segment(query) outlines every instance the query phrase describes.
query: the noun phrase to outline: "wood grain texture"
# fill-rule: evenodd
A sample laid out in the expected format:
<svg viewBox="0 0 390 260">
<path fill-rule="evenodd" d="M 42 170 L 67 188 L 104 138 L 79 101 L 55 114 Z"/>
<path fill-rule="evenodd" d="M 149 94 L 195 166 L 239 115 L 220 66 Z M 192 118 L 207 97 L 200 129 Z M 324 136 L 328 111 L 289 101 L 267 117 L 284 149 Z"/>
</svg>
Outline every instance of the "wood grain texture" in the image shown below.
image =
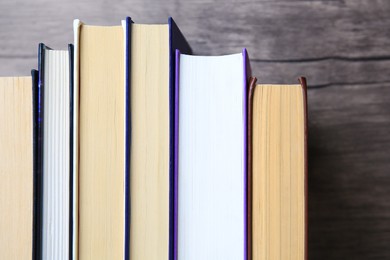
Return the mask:
<svg viewBox="0 0 390 260">
<path fill-rule="evenodd" d="M 315 1 L 293 0 L 256 1 L 214 0 L 201 0 L 186 3 L 175 0 L 159 1 L 90 0 L 53 2 L 48 0 L 24 1 L 2 0 L 0 4 L 0 75 L 28 75 L 31 68 L 36 67 L 38 42 L 44 42 L 54 48 L 66 48 L 66 44 L 73 41 L 72 20 L 77 17 L 90 24 L 116 24 L 128 14 L 137 22 L 164 23 L 169 15 L 174 17 L 196 54 L 219 54 L 239 52 L 242 47 L 247 47 L 252 61 L 253 74 L 259 78 L 258 83 L 296 83 L 296 78 L 301 75 L 307 76 L 309 85 L 308 97 L 309 107 L 309 259 L 390 259 L 390 253 L 390 149 L 390 15 L 390 0 L 319 0 Z"/>
</svg>

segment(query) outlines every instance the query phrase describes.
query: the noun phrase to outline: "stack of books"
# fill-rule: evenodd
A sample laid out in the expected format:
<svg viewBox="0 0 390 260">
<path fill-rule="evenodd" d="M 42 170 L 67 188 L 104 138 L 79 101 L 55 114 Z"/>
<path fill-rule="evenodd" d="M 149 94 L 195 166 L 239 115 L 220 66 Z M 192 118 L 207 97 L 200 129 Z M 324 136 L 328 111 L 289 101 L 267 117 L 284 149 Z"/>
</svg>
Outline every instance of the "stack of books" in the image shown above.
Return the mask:
<svg viewBox="0 0 390 260">
<path fill-rule="evenodd" d="M 166 24 L 137 24 L 127 17 L 119 26 L 92 26 L 74 20 L 74 42 L 65 50 L 53 50 L 43 44 L 39 45 L 38 70 L 32 70 L 31 77 L 0 78 L 0 259 L 129 259 L 133 260 L 274 259 L 307 259 L 307 90 L 305 77 L 292 85 L 259 84 L 252 75 L 247 51 L 223 56 L 193 56 L 190 46 L 171 17 Z"/>
</svg>

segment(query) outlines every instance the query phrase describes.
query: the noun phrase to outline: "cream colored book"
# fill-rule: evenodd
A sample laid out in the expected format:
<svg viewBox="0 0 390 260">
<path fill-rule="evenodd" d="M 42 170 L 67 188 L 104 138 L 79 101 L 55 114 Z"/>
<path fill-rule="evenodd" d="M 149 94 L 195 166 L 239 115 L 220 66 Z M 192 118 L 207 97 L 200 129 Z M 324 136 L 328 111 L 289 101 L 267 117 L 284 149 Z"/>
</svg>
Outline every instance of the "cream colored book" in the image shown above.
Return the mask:
<svg viewBox="0 0 390 260">
<path fill-rule="evenodd" d="M 33 133 L 32 92 L 32 77 L 5 77 L 0 79 L 0 179 L 0 259 L 32 259 L 33 222 Z"/>
<path fill-rule="evenodd" d="M 72 221 L 71 217 L 70 198 L 70 182 L 71 178 L 70 159 L 71 119 L 70 112 L 71 98 L 70 65 L 72 61 L 72 55 L 69 50 L 53 50 L 41 43 L 39 46 L 39 60 L 38 65 L 40 78 L 39 87 L 42 91 L 42 101 L 40 109 L 43 113 L 41 120 L 37 120 L 36 124 L 42 125 L 42 138 L 37 138 L 37 144 L 42 149 L 41 188 L 41 219 L 42 227 L 40 231 L 42 234 L 41 245 L 39 249 L 43 260 L 58 259 L 69 259 L 72 239 L 70 230 Z"/>
<path fill-rule="evenodd" d="M 252 160 L 252 174 L 248 173 L 252 189 L 251 207 L 252 213 L 252 260 L 283 260 L 287 259 L 296 260 L 307 259 L 307 248 L 306 244 L 307 238 L 307 181 L 306 120 L 307 116 L 306 109 L 306 79 L 300 78 L 301 84 L 291 85 L 252 85 L 250 89 L 249 102 L 253 102 L 253 110 L 249 109 L 249 130 L 252 126 L 252 135 L 248 135 L 252 145 L 249 155 Z"/>
<path fill-rule="evenodd" d="M 75 190 L 74 213 L 79 222 L 74 224 L 77 235 L 74 246 L 74 257 L 80 259 L 124 259 L 124 253 L 124 149 L 124 119 L 125 67 L 124 57 L 125 47 L 124 26 L 96 26 L 86 25 L 77 20 L 74 23 L 75 40 L 74 91 L 75 150 L 74 154 Z"/>
<path fill-rule="evenodd" d="M 174 96 L 175 72 L 175 50 L 180 48 L 185 54 L 191 51 L 186 41 L 171 17 L 166 24 L 139 24 L 133 23 L 127 17 L 126 26 L 131 48 L 127 57 L 130 64 L 130 114 L 126 119 L 131 121 L 131 142 L 129 156 L 125 159 L 129 162 L 130 178 L 130 227 L 129 258 L 133 260 L 162 260 L 173 259 L 174 251 L 174 241 L 173 237 L 174 225 L 174 189 L 173 185 L 174 165 L 174 143 L 175 131 L 174 122 L 175 100 Z"/>
<path fill-rule="evenodd" d="M 132 135 L 130 167 L 131 218 L 130 239 L 130 259 L 137 260 L 146 259 L 168 259 L 169 233 L 169 44 L 168 25 L 153 25 L 131 24 L 131 41 L 131 113 Z"/>
<path fill-rule="evenodd" d="M 245 260 L 246 246 L 245 212 L 246 208 L 246 168 L 245 139 L 246 127 L 245 123 L 246 83 L 246 71 L 247 53 L 244 49 L 242 53 L 218 56 L 208 56 L 178 55 L 179 63 L 179 83 L 177 87 L 179 104 L 178 129 L 178 201 L 178 260 L 218 259 L 229 260 Z"/>
</svg>

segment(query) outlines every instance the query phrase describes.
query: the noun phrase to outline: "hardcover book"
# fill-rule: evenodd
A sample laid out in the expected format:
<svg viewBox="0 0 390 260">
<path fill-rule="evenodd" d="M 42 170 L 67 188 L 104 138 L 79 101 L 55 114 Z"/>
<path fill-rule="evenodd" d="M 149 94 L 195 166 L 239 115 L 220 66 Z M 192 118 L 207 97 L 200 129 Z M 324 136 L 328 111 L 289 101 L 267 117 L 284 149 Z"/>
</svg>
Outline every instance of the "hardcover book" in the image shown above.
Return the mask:
<svg viewBox="0 0 390 260">
<path fill-rule="evenodd" d="M 127 131 L 131 133 L 126 135 L 126 173 L 129 172 L 130 178 L 126 180 L 126 193 L 126 214 L 130 220 L 125 222 L 130 224 L 130 228 L 125 231 L 131 230 L 126 239 L 130 239 L 128 252 L 131 259 L 173 259 L 174 245 L 173 235 L 174 227 L 174 160 L 175 148 L 174 144 L 175 130 L 174 124 L 175 100 L 175 50 L 179 49 L 184 53 L 191 53 L 190 47 L 172 18 L 168 18 L 168 24 L 135 24 L 128 18 L 125 22 L 128 42 L 126 57 L 129 88 L 126 94 L 127 103 L 126 117 Z"/>
<path fill-rule="evenodd" d="M 177 51 L 176 108 L 176 151 L 175 186 L 177 193 L 175 206 L 176 212 L 176 228 L 175 237 L 177 248 L 175 259 L 247 259 L 247 225 L 246 221 L 247 205 L 247 163 L 246 152 L 247 134 L 246 125 L 247 79 L 250 74 L 250 68 L 245 48 L 242 53 L 230 55 L 209 57 L 185 55 Z"/>
<path fill-rule="evenodd" d="M 248 221 L 251 226 L 249 235 L 250 247 L 249 252 L 253 260 L 280 259 L 289 259 L 300 260 L 307 259 L 307 125 L 306 78 L 300 78 L 300 84 L 290 85 L 280 85 L 262 84 L 256 85 L 256 79 L 251 79 L 249 86 L 248 119 L 248 131 L 249 185 L 250 189 Z"/>
<path fill-rule="evenodd" d="M 33 205 L 35 201 L 33 189 L 35 178 L 33 174 L 33 102 L 32 77 L 0 77 L 0 157 L 2 161 L 0 167 L 0 259 L 33 259 L 33 240 L 35 244 L 33 237 Z"/>
<path fill-rule="evenodd" d="M 165 25 L 149 25 L 135 24 L 128 17 L 119 27 L 88 26 L 76 20 L 74 25 L 75 31 L 75 80 L 74 105 L 75 131 L 74 168 L 77 173 L 74 184 L 75 189 L 74 212 L 78 211 L 78 240 L 75 244 L 74 254 L 82 258 L 103 255 L 116 258 L 135 259 L 171 259 L 173 255 L 173 220 L 174 110 L 174 90 L 175 66 L 174 49 L 179 48 L 186 52 L 191 52 L 188 44 L 172 19 Z M 101 140 L 100 136 L 108 137 Z"/>
<path fill-rule="evenodd" d="M 40 235 L 37 250 L 38 259 L 47 259 L 62 258 L 69 259 L 72 254 L 73 231 L 72 222 L 72 180 L 73 176 L 72 159 L 73 153 L 72 149 L 73 141 L 72 116 L 71 111 L 72 105 L 72 80 L 73 48 L 70 44 L 68 50 L 53 50 L 40 43 L 38 53 L 38 84 L 36 92 L 39 96 L 39 102 L 35 102 L 34 109 L 38 113 L 34 119 L 34 124 L 39 130 L 38 134 L 34 135 L 34 142 L 36 146 L 34 157 L 38 160 L 34 170 L 39 178 L 36 188 L 40 212 L 35 212 L 39 220 L 36 231 Z"/>
<path fill-rule="evenodd" d="M 74 172 L 74 218 L 78 220 L 74 222 L 76 233 L 73 249 L 73 257 L 77 259 L 124 259 L 124 244 L 125 222 L 124 214 L 125 196 L 125 173 L 124 169 L 125 149 L 125 101 L 124 97 L 125 89 L 125 31 L 123 25 L 113 26 L 94 26 L 84 24 L 76 19 L 74 25 L 75 40 L 74 85 Z"/>
</svg>

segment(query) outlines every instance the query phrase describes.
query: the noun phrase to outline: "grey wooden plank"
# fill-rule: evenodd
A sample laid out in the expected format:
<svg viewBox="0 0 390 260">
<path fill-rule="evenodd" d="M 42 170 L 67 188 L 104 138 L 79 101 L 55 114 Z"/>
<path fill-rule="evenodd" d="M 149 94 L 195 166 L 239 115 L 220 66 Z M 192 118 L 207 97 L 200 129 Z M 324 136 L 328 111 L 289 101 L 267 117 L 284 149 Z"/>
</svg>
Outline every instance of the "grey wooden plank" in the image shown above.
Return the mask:
<svg viewBox="0 0 390 260">
<path fill-rule="evenodd" d="M 20 50 L 19 46 L 24 46 L 19 39 L 20 33 L 31 35 L 32 39 L 40 39 L 60 44 L 72 40 L 71 23 L 73 18 L 81 18 L 89 23 L 114 24 L 127 15 L 132 15 L 137 22 L 165 22 L 168 15 L 174 16 L 194 48 L 199 54 L 219 54 L 235 52 L 242 47 L 248 47 L 254 59 L 282 59 L 287 60 L 294 59 L 328 57 L 381 57 L 390 55 L 388 28 L 390 21 L 388 14 L 390 10 L 390 2 L 384 0 L 380 1 L 365 0 L 343 1 L 287 1 L 283 2 L 265 1 L 252 1 L 241 3 L 227 1 L 222 3 L 210 2 L 194 2 L 182 4 L 173 0 L 158 2 L 126 2 L 114 4 L 110 1 L 94 1 L 94 5 L 87 1 L 55 3 L 41 0 L 41 1 L 28 2 L 18 7 L 18 11 L 3 12 L 0 21 L 2 25 L 0 46 L 3 54 L 3 46 L 8 46 L 10 51 L 32 54 L 31 50 L 24 48 Z M 12 9 L 12 2 L 0 3 L 1 10 Z"/>
<path fill-rule="evenodd" d="M 37 59 L 34 54 L 34 57 L 28 57 L 24 58 L 18 57 L 0 58 L 0 76 L 30 76 L 31 70 L 32 69 L 36 69 L 37 67 Z"/>
<path fill-rule="evenodd" d="M 371 259 L 389 259 L 388 238 L 388 234 L 390 231 L 387 224 L 388 220 L 386 219 L 369 218 L 367 219 L 352 219 L 343 221 L 331 220 L 321 220 L 321 225 L 317 225 L 310 229 L 309 230 L 309 243 L 311 247 L 315 249 L 309 251 L 309 259 L 330 259 L 339 260 L 352 259 L 356 260 Z"/>
<path fill-rule="evenodd" d="M 309 106 L 309 244 L 309 253 L 310 259 L 390 259 L 389 243 L 390 239 L 390 162 L 389 158 L 390 150 L 390 137 L 389 133 L 390 125 L 390 84 L 367 84 L 363 85 L 332 86 L 309 90 L 308 94 Z"/>
<path fill-rule="evenodd" d="M 390 82 L 390 59 L 372 61 L 372 60 L 363 61 L 357 60 L 324 59 L 326 60 L 320 60 L 296 62 L 261 62 L 254 60 L 251 61 L 252 68 L 259 81 L 267 83 L 279 82 L 280 83 L 288 83 L 295 82 L 296 78 L 300 76 L 307 76 L 309 87 L 323 87 L 329 85 L 337 85 L 371 83 L 385 83 Z"/>
<path fill-rule="evenodd" d="M 259 62 L 251 60 L 251 64 L 254 76 L 258 77 L 258 81 L 264 83 L 295 83 L 298 76 L 305 76 L 308 78 L 309 88 L 316 87 L 322 87 L 330 85 L 344 85 L 382 83 L 390 83 L 390 60 L 374 61 L 356 61 L 328 60 L 309 62 Z M 1 76 L 13 76 L 29 74 L 30 68 L 36 68 L 37 64 L 36 54 L 23 57 L 17 56 L 4 56 L 0 58 L 3 68 L 0 72 Z M 37 52 L 35 44 L 34 47 L 34 51 Z"/>
<path fill-rule="evenodd" d="M 247 47 L 251 57 L 254 74 L 267 82 L 284 82 L 299 75 L 306 75 L 312 85 L 324 85 L 337 83 L 384 82 L 389 81 L 390 37 L 388 30 L 390 19 L 387 14 L 390 10 L 390 2 L 365 0 L 324 2 L 320 1 L 256 2 L 236 3 L 232 1 L 217 3 L 210 1 L 181 4 L 174 1 L 158 2 L 131 2 L 124 4 L 114 4 L 104 1 L 96 1 L 92 6 L 89 1 L 55 3 L 45 0 L 23 3 L 19 11 L 4 12 L 0 19 L 1 28 L 0 33 L 0 75 L 13 75 L 24 74 L 37 63 L 24 63 L 24 59 L 14 59 L 12 63 L 16 65 L 9 66 L 7 58 L 18 57 L 36 57 L 38 43 L 43 42 L 55 48 L 66 48 L 66 43 L 73 42 L 72 25 L 73 18 L 80 18 L 90 24 L 116 24 L 127 15 L 131 15 L 134 20 L 147 23 L 164 22 L 169 15 L 174 16 L 196 53 L 212 55 L 239 52 L 242 47 Z M 1 2 L 0 10 L 10 9 L 17 4 L 12 2 Z"/>
</svg>

